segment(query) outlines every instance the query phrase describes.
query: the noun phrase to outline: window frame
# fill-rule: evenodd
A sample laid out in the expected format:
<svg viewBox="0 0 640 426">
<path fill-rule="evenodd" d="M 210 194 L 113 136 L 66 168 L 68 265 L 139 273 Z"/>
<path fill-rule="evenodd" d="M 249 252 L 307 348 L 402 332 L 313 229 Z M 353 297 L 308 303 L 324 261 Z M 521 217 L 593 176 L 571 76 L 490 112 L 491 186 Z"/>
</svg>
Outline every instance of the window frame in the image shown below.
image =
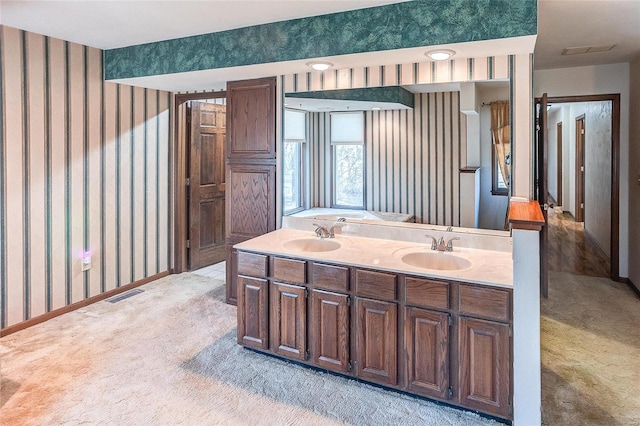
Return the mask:
<svg viewBox="0 0 640 426">
<path fill-rule="evenodd" d="M 331 121 L 334 115 L 359 114 L 362 116 L 362 139 L 360 142 L 352 141 L 334 141 L 332 132 L 330 131 L 329 141 L 330 149 L 330 159 L 329 163 L 331 182 L 331 208 L 359 210 L 366 210 L 366 122 L 366 117 L 363 111 L 341 111 L 330 113 L 330 124 L 329 128 L 331 129 Z M 336 164 L 337 156 L 335 151 L 337 146 L 345 146 L 350 145 L 360 146 L 362 150 L 362 197 L 361 204 L 358 206 L 339 204 L 335 201 L 337 193 L 336 188 Z"/>
<path fill-rule="evenodd" d="M 285 108 L 284 116 L 286 121 L 286 112 L 290 111 L 304 114 L 304 139 L 287 139 L 283 128 L 283 155 L 282 159 L 283 165 L 283 175 L 282 179 L 283 191 L 282 206 L 283 216 L 287 216 L 304 210 L 306 209 L 307 177 L 307 171 L 308 141 L 309 137 L 308 132 L 308 114 L 306 111 L 293 108 Z M 297 199 L 297 207 L 289 209 L 285 209 L 284 187 L 285 171 L 285 160 L 284 155 L 285 147 L 287 143 L 294 144 L 292 143 L 298 144 L 300 148 L 300 152 L 298 160 L 299 171 L 298 176 L 299 182 L 298 186 L 299 192 Z"/>
<path fill-rule="evenodd" d="M 504 188 L 499 187 L 499 183 L 498 174 L 501 173 L 497 159 L 496 148 L 491 140 L 492 164 L 492 185 L 491 194 L 495 196 L 509 196 L 509 187 L 505 186 Z"/>
</svg>

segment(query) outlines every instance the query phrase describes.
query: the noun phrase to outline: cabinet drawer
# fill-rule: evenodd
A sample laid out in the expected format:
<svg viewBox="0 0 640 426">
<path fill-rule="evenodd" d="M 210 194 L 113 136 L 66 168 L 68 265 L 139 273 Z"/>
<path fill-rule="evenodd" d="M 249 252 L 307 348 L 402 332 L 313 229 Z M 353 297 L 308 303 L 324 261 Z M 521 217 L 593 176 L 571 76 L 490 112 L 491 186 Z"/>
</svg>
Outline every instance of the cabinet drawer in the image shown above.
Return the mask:
<svg viewBox="0 0 640 426">
<path fill-rule="evenodd" d="M 396 300 L 396 275 L 392 274 L 362 270 L 356 270 L 356 291 L 358 296 L 368 297 L 380 300 Z"/>
<path fill-rule="evenodd" d="M 319 288 L 343 292 L 348 291 L 349 285 L 349 268 L 322 264 L 313 263 L 311 267 L 312 282 L 314 286 Z"/>
<path fill-rule="evenodd" d="M 238 252 L 237 262 L 238 266 L 238 274 L 256 277 L 267 277 L 267 256 L 258 254 L 243 252 Z"/>
<path fill-rule="evenodd" d="M 274 257 L 273 260 L 273 277 L 275 280 L 292 283 L 302 284 L 306 283 L 306 261 Z"/>
<path fill-rule="evenodd" d="M 509 291 L 479 286 L 466 285 L 462 284 L 459 290 L 459 310 L 461 314 L 465 314 L 481 316 L 503 321 L 511 321 L 511 294 Z"/>
<path fill-rule="evenodd" d="M 440 309 L 449 309 L 449 283 L 445 282 L 419 278 L 407 277 L 405 282 L 406 288 L 405 300 L 407 304 L 422 307 L 430 307 Z"/>
</svg>

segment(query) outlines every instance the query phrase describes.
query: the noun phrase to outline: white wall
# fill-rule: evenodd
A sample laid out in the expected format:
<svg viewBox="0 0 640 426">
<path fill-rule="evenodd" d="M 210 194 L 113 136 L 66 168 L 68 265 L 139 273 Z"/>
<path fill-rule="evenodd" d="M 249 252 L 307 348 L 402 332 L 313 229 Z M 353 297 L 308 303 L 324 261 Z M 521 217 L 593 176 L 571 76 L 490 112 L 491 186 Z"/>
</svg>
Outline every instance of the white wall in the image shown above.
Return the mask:
<svg viewBox="0 0 640 426">
<path fill-rule="evenodd" d="M 629 182 L 629 141 L 630 63 L 581 67 L 534 71 L 534 93 L 537 98 L 546 92 L 550 97 L 604 94 L 620 94 L 621 107 L 620 126 L 620 197 L 619 248 L 620 254 L 619 273 L 622 278 L 628 276 L 629 266 Z"/>
<path fill-rule="evenodd" d="M 630 71 L 630 124 L 629 163 L 630 176 L 628 180 L 629 184 L 629 216 L 637 218 L 640 207 L 640 58 L 638 58 L 631 64 Z M 630 262 L 629 266 L 628 277 L 637 288 L 640 289 L 640 263 L 637 259 L 640 252 L 640 222 L 636 219 L 629 222 L 629 253 L 635 253 L 635 262 Z"/>
<path fill-rule="evenodd" d="M 480 158 L 481 162 L 480 179 L 480 190 L 479 227 L 485 229 L 496 229 L 500 230 L 504 229 L 505 215 L 509 197 L 507 196 L 496 196 L 492 195 L 492 153 L 493 149 L 491 134 L 491 111 L 489 106 L 479 107 L 480 123 Z M 491 85 L 493 87 L 479 86 L 477 91 L 479 104 L 488 103 L 495 101 L 500 101 L 509 100 L 509 86 L 506 82 L 504 85 Z"/>
</svg>

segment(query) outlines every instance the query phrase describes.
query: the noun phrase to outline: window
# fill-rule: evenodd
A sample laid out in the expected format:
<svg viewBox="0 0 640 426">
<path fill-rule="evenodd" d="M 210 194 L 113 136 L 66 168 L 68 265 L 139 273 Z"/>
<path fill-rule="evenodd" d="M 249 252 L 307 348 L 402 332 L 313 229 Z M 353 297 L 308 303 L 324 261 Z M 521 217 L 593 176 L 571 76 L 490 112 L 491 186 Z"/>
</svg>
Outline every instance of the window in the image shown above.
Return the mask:
<svg viewBox="0 0 640 426">
<path fill-rule="evenodd" d="M 492 195 L 508 195 L 508 188 L 503 178 L 500 168 L 498 160 L 496 154 L 496 149 L 493 144 L 491 148 L 492 150 Z M 509 157 L 507 157 L 507 163 L 509 163 Z"/>
<path fill-rule="evenodd" d="M 283 206 L 284 214 L 290 214 L 296 211 L 304 209 L 304 179 L 306 151 L 306 112 L 286 109 L 285 114 L 284 146 L 283 153 Z"/>
<path fill-rule="evenodd" d="M 331 113 L 331 131 L 332 179 L 332 207 L 364 208 L 364 114 L 360 112 L 352 112 L 348 113 Z"/>
</svg>

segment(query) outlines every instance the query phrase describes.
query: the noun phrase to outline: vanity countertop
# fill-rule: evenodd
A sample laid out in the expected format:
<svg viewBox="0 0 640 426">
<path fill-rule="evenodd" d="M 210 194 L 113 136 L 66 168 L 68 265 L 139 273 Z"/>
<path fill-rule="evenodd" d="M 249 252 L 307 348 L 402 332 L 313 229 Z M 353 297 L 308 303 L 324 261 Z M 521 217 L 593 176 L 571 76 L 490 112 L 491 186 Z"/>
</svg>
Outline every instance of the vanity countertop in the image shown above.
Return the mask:
<svg viewBox="0 0 640 426">
<path fill-rule="evenodd" d="M 398 273 L 444 279 L 451 279 L 471 283 L 490 285 L 509 288 L 513 287 L 513 261 L 511 252 L 476 249 L 457 247 L 454 240 L 452 252 L 440 252 L 431 250 L 431 243 L 425 240 L 424 244 L 402 241 L 340 235 L 323 241 L 339 243 L 341 247 L 328 251 L 302 251 L 292 247 L 286 243 L 296 240 L 320 240 L 314 232 L 283 228 L 235 245 L 236 249 L 247 251 L 300 258 L 316 261 L 383 270 Z M 431 253 L 435 256 L 459 256 L 471 262 L 471 267 L 465 269 L 449 270 L 427 269 L 407 264 L 401 260 L 403 256 L 415 252 Z"/>
</svg>

